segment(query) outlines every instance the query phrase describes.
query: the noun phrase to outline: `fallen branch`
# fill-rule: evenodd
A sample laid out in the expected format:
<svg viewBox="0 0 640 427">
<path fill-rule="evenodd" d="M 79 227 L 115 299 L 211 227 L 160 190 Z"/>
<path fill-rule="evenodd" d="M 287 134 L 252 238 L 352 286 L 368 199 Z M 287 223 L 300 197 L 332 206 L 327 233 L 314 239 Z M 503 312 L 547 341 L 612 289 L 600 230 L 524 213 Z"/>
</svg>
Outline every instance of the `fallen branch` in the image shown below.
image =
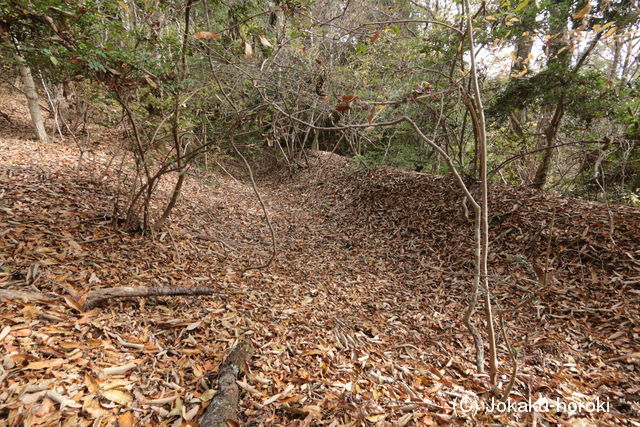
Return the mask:
<svg viewBox="0 0 640 427">
<path fill-rule="evenodd" d="M 516 381 L 518 373 L 518 363 L 516 357 L 517 354 L 511 345 L 505 330 L 504 321 L 502 317 L 502 311 L 498 309 L 499 324 L 503 338 L 508 349 L 512 364 L 512 369 L 511 376 L 509 382 L 505 388 L 502 395 L 502 402 L 508 402 L 509 398 Z"/>
<path fill-rule="evenodd" d="M 144 297 L 161 296 L 194 295 L 209 295 L 215 292 L 214 288 L 206 287 L 174 286 L 164 286 L 160 287 L 125 287 L 107 288 L 89 292 L 83 306 L 85 310 L 93 308 L 100 303 L 105 300 L 113 298 Z"/>
<path fill-rule="evenodd" d="M 89 292 L 84 299 L 84 302 L 79 304 L 79 308 L 86 310 L 93 308 L 105 300 L 116 298 L 143 297 L 163 296 L 194 295 L 209 295 L 215 293 L 215 289 L 208 287 L 170 286 L 164 286 L 160 287 L 121 287 L 101 289 Z M 43 301 L 50 302 L 63 299 L 63 296 L 53 293 L 32 292 L 4 289 L 0 289 L 0 298 L 15 299 L 27 302 L 32 302 Z M 73 298 L 73 301 L 80 302 L 83 298 L 79 299 Z"/>
<path fill-rule="evenodd" d="M 207 408 L 199 423 L 199 427 L 226 427 L 237 423 L 238 417 L 237 408 L 239 400 L 239 389 L 236 382 L 239 373 L 243 371 L 246 362 L 251 356 L 253 351 L 253 347 L 249 339 L 242 341 L 235 346 L 221 365 L 218 371 L 218 391 Z"/>
<path fill-rule="evenodd" d="M 54 301 L 61 298 L 57 294 L 37 292 L 33 291 L 29 292 L 16 290 L 6 289 L 0 289 L 0 298 L 5 298 L 11 300 L 22 300 L 26 302 L 47 301 Z"/>
</svg>

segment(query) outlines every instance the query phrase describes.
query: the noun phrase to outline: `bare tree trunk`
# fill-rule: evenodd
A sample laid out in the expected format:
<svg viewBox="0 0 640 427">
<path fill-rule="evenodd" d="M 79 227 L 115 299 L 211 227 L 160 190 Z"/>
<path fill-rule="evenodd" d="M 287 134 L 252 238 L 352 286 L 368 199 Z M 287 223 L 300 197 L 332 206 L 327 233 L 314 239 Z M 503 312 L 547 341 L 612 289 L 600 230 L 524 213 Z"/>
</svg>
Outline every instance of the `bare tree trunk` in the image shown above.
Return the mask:
<svg viewBox="0 0 640 427">
<path fill-rule="evenodd" d="M 545 51 L 547 56 L 547 66 L 555 71 L 550 77 L 562 82 L 569 71 L 571 55 L 568 45 L 567 22 L 570 12 L 570 5 L 563 3 L 558 3 L 549 7 L 549 12 L 557 17 L 552 20 L 549 30 L 550 42 Z M 530 186 L 541 190 L 546 183 L 553 155 L 553 146 L 564 111 L 564 98 L 562 94 L 556 103 L 550 102 L 543 105 L 537 128 L 538 138 L 536 148 L 547 147 L 537 168 Z"/>
<path fill-rule="evenodd" d="M 520 38 L 517 43 L 515 51 L 515 59 L 511 69 L 511 74 L 517 78 L 521 77 L 522 73 L 526 73 L 528 69 L 529 56 L 532 50 L 533 42 L 528 35 Z M 519 137 L 523 137 L 524 135 L 523 125 L 525 121 L 525 111 L 520 109 L 515 109 L 510 112 L 509 119 L 512 132 Z"/>
<path fill-rule="evenodd" d="M 614 82 L 617 76 L 617 71 L 620 63 L 622 46 L 624 42 L 623 39 L 614 39 L 614 55 L 613 60 L 610 64 L 608 79 L 610 83 Z"/>
<path fill-rule="evenodd" d="M 156 229 L 162 227 L 169 217 L 179 197 L 185 178 L 186 167 L 183 163 L 183 149 L 179 134 L 180 112 L 181 104 L 180 99 L 182 91 L 178 87 L 175 97 L 175 108 L 172 127 L 172 131 L 176 156 L 176 162 L 179 176 L 170 199 L 165 208 L 160 218 L 155 224 Z M 180 83 L 183 83 L 187 74 L 187 67 L 186 58 L 188 46 L 187 42 L 189 35 L 191 7 L 195 0 L 188 0 L 186 5 L 184 18 L 185 26 L 183 37 L 182 48 L 180 58 Z"/>
<path fill-rule="evenodd" d="M 531 187 L 538 189 L 542 189 L 546 183 L 550 168 L 553 151 L 560 124 L 565 112 L 565 95 L 571 81 L 585 63 L 601 38 L 602 32 L 596 34 L 587 47 L 582 53 L 574 66 L 570 67 L 571 58 L 570 50 L 566 49 L 568 44 L 568 37 L 567 20 L 570 14 L 567 4 L 560 2 L 550 8 L 550 12 L 558 17 L 552 21 L 550 33 L 558 36 L 551 39 L 551 43 L 548 49 L 548 66 L 555 68 L 556 78 L 561 85 L 565 88 L 555 104 L 545 106 L 543 115 L 539 124 L 539 128 L 543 129 L 544 138 L 546 145 L 542 160 L 537 169 Z M 549 119 L 551 110 L 554 113 L 546 126 L 545 122 Z"/>
<path fill-rule="evenodd" d="M 626 82 L 630 78 L 629 71 L 629 67 L 632 62 L 631 60 L 632 56 L 633 48 L 633 42 L 634 38 L 630 36 L 627 36 L 626 41 L 626 51 L 625 58 L 622 65 L 621 74 L 621 79 Z"/>
<path fill-rule="evenodd" d="M 178 179 L 174 187 L 171 197 L 158 221 L 156 222 L 155 226 L 158 230 L 160 228 L 165 224 L 177 202 L 179 196 L 185 179 L 185 169 L 182 169 L 179 173 Z"/>
<path fill-rule="evenodd" d="M 548 126 L 544 131 L 545 141 L 546 139 L 546 149 L 543 154 L 543 157 L 536 171 L 531 187 L 538 189 L 542 189 L 546 183 L 551 163 L 554 148 L 553 148 L 561 120 L 564 114 L 564 106 L 563 99 L 561 99 L 555 109 L 554 114 Z"/>
<path fill-rule="evenodd" d="M 38 99 L 36 88 L 31 71 L 25 60 L 17 50 L 15 56 L 24 87 L 24 91 L 27 99 L 28 107 L 32 121 L 33 126 L 39 141 L 42 142 L 48 142 L 48 138 L 45 127 Z"/>
<path fill-rule="evenodd" d="M 475 47 L 472 22 L 472 15 L 468 0 L 464 0 L 464 5 L 466 10 L 467 28 L 469 39 L 469 53 L 471 68 L 471 77 L 477 121 L 477 133 L 480 173 L 479 177 L 481 189 L 480 216 L 480 224 L 475 224 L 482 229 L 479 237 L 481 237 L 479 268 L 479 278 L 484 291 L 485 313 L 487 324 L 487 331 L 489 347 L 489 373 L 491 385 L 495 386 L 497 379 L 497 351 L 489 285 L 488 274 L 489 231 L 488 222 L 488 188 L 487 165 L 487 141 L 484 111 L 478 79 L 475 54 Z"/>
</svg>

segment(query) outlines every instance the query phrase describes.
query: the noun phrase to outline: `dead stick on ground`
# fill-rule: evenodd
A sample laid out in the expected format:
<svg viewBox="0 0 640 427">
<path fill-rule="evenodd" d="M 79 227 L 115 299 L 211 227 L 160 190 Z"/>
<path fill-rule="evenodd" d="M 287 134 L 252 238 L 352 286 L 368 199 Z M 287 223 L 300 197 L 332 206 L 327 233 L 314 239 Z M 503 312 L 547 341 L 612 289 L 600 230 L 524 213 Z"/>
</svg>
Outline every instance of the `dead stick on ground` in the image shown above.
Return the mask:
<svg viewBox="0 0 640 427">
<path fill-rule="evenodd" d="M 240 342 L 234 347 L 219 368 L 217 377 L 218 383 L 218 391 L 207 408 L 199 423 L 199 427 L 226 427 L 238 421 L 238 415 L 239 389 L 236 382 L 239 374 L 244 370 L 245 364 L 250 358 L 253 351 L 253 347 L 249 339 Z"/>
<path fill-rule="evenodd" d="M 551 221 L 549 229 L 549 239 L 547 243 L 545 262 L 544 270 L 543 283 L 543 289 L 546 289 L 548 284 L 549 262 L 550 257 L 551 253 L 551 246 L 553 238 L 553 232 L 555 223 L 556 213 L 556 208 L 554 207 L 553 211 L 553 215 Z"/>
<path fill-rule="evenodd" d="M 180 253 L 176 243 L 170 230 L 168 230 L 168 234 L 169 236 L 175 251 L 178 262 L 180 263 L 182 262 L 181 259 Z"/>
<path fill-rule="evenodd" d="M 56 294 L 28 291 L 23 291 L 7 289 L 0 289 L 0 298 L 5 298 L 11 300 L 22 300 L 27 302 L 44 301 L 52 301 L 56 300 L 60 298 L 60 296 Z"/>
<path fill-rule="evenodd" d="M 161 287 L 127 287 L 107 288 L 89 292 L 84 304 L 84 309 L 91 309 L 103 301 L 108 299 L 115 298 L 141 297 L 186 295 L 209 295 L 215 293 L 215 289 L 208 287 L 174 286 L 163 286 Z"/>
<path fill-rule="evenodd" d="M 503 393 L 502 400 L 503 402 L 507 402 L 512 391 L 514 385 L 517 378 L 518 370 L 518 365 L 516 357 L 516 353 L 511 344 L 509 340 L 505 330 L 504 321 L 502 315 L 502 311 L 498 309 L 497 311 L 498 313 L 500 327 L 503 338 L 505 340 L 513 366 L 510 380 L 508 384 L 505 388 Z"/>
<path fill-rule="evenodd" d="M 164 286 L 160 287 L 121 287 L 101 289 L 89 292 L 81 305 L 84 310 L 89 310 L 104 301 L 114 298 L 145 297 L 179 295 L 209 295 L 215 293 L 215 289 L 208 287 L 174 286 Z M 49 302 L 64 298 L 61 295 L 50 293 L 20 291 L 16 290 L 0 289 L 0 298 L 17 299 L 29 302 L 42 301 L 47 301 Z"/>
</svg>

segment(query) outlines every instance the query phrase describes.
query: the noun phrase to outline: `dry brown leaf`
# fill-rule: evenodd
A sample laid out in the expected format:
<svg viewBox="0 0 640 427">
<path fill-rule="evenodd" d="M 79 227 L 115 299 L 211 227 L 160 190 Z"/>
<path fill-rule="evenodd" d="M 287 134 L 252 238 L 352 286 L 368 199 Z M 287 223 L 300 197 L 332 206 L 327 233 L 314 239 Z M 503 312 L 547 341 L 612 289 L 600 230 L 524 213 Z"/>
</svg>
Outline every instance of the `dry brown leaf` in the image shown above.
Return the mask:
<svg viewBox="0 0 640 427">
<path fill-rule="evenodd" d="M 245 58 L 251 58 L 253 55 L 253 49 L 251 45 L 247 42 L 243 42 L 244 44 L 244 52 Z"/>
<path fill-rule="evenodd" d="M 133 427 L 134 425 L 134 415 L 132 411 L 127 411 L 118 417 L 118 427 Z"/>
<path fill-rule="evenodd" d="M 63 359 L 50 359 L 48 360 L 43 360 L 29 363 L 24 369 L 29 370 L 36 370 L 52 368 L 60 366 L 64 364 L 65 360 Z"/>
<path fill-rule="evenodd" d="M 376 108 L 374 107 L 372 107 L 369 114 L 367 120 L 370 125 L 375 117 L 376 112 Z"/>
<path fill-rule="evenodd" d="M 45 397 L 42 402 L 36 409 L 34 415 L 39 418 L 43 417 L 51 412 L 54 408 L 54 404 L 53 400 L 52 400 L 47 397 Z"/>
<path fill-rule="evenodd" d="M 587 1 L 585 6 L 578 12 L 574 14 L 571 16 L 575 19 L 581 19 L 585 17 L 591 10 L 591 5 L 589 1 Z"/>
<path fill-rule="evenodd" d="M 133 400 L 132 396 L 126 392 L 118 389 L 109 389 L 111 390 L 106 390 L 100 393 L 101 396 L 113 402 L 118 404 L 125 405 L 129 403 Z"/>
<path fill-rule="evenodd" d="M 261 34 L 260 36 L 259 34 L 259 39 L 262 45 L 266 47 L 272 47 L 272 45 L 266 37 L 266 36 Z"/>
<path fill-rule="evenodd" d="M 201 40 L 215 40 L 219 38 L 219 34 L 214 33 L 205 31 L 201 31 L 194 34 L 194 38 Z"/>
<path fill-rule="evenodd" d="M 4 327 L 0 333 L 0 341 L 1 341 L 8 335 L 11 330 L 11 326 L 8 325 Z"/>
<path fill-rule="evenodd" d="M 96 393 L 100 390 L 100 386 L 97 380 L 90 375 L 89 374 L 85 374 L 85 386 L 86 384 L 88 390 L 92 393 Z"/>
</svg>

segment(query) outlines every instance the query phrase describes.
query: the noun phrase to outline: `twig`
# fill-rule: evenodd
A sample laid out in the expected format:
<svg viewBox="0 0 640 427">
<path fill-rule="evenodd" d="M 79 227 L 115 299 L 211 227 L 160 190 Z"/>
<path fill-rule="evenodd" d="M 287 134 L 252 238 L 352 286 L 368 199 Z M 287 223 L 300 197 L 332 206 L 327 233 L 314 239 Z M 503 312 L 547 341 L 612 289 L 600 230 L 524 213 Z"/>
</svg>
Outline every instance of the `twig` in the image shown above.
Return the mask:
<svg viewBox="0 0 640 427">
<path fill-rule="evenodd" d="M 59 295 L 50 293 L 34 292 L 29 292 L 16 290 L 6 289 L 0 289 L 0 298 L 5 298 L 11 300 L 22 300 L 26 302 L 44 301 L 49 302 L 54 301 L 60 299 Z"/>
<path fill-rule="evenodd" d="M 543 288 L 546 288 L 548 284 L 548 274 L 549 262 L 551 251 L 552 235 L 555 223 L 556 211 L 556 206 L 553 210 L 553 215 L 551 221 L 549 229 L 549 239 L 547 243 L 547 247 L 545 261 L 545 267 L 543 279 Z"/>
<path fill-rule="evenodd" d="M 614 246 L 617 246 L 613 236 L 615 231 L 615 225 L 612 212 L 610 206 L 606 189 L 605 190 L 604 171 L 600 162 L 600 175 L 602 179 L 601 183 L 597 176 L 595 180 L 600 189 L 601 189 L 607 210 L 608 217 L 609 221 L 609 235 L 611 242 Z"/>
<path fill-rule="evenodd" d="M 421 19 L 397 19 L 395 20 L 382 21 L 374 22 L 369 22 L 362 24 L 354 30 L 350 31 L 352 33 L 361 28 L 368 26 L 377 26 L 395 24 L 400 24 L 404 23 L 409 24 L 413 23 L 422 24 L 429 24 L 438 25 L 446 28 L 462 36 L 463 32 L 459 29 L 441 21 Z"/>
<path fill-rule="evenodd" d="M 103 369 L 102 374 L 106 376 L 115 375 L 120 375 L 125 373 L 130 370 L 135 368 L 137 366 L 136 363 L 130 363 L 125 365 L 112 367 Z"/>
<path fill-rule="evenodd" d="M 272 241 L 272 252 L 270 257 L 265 264 L 257 266 L 251 266 L 244 269 L 241 274 L 242 276 L 247 270 L 264 269 L 269 267 L 277 255 L 277 244 L 275 232 L 271 223 L 266 207 L 257 187 L 251 166 L 235 144 L 234 139 L 235 136 L 232 131 L 230 138 L 230 142 L 235 151 L 242 159 L 248 171 L 253 190 L 257 197 L 265 217 L 266 222 L 270 230 Z M 234 110 L 239 117 L 240 113 L 236 105 L 232 101 L 224 89 L 216 73 L 212 73 L 216 82 L 225 99 Z"/>
<path fill-rule="evenodd" d="M 9 122 L 9 124 L 13 125 L 14 124 L 11 119 L 10 116 L 5 113 L 1 111 L 0 112 L 0 116 L 5 119 L 5 120 Z"/>
<path fill-rule="evenodd" d="M 203 234 L 196 234 L 185 232 L 185 234 L 193 238 L 208 241 L 219 243 L 224 246 L 232 248 L 246 248 L 249 246 L 237 242 L 225 239 L 207 235 Z"/>
<path fill-rule="evenodd" d="M 523 153 L 515 155 L 507 159 L 492 169 L 488 174 L 490 176 L 494 174 L 508 164 L 523 157 L 537 153 L 549 149 L 553 149 L 571 145 L 590 144 L 602 144 L 606 141 L 602 140 L 581 140 L 577 141 L 572 141 L 564 143 L 557 144 L 550 147 L 544 147 L 536 149 Z"/>
<path fill-rule="evenodd" d="M 236 178 L 229 172 L 228 172 L 220 162 L 216 161 L 214 162 L 230 177 L 237 183 L 240 184 L 241 182 Z"/>
<path fill-rule="evenodd" d="M 273 227 L 265 204 L 257 188 L 252 168 L 244 156 L 236 146 L 233 140 L 233 134 L 230 141 L 234 149 L 243 161 L 248 171 L 253 190 L 258 200 L 264 215 L 268 228 L 269 228 L 272 240 L 272 249 L 271 254 L 267 262 L 261 265 L 247 267 L 242 271 L 241 275 L 250 270 L 266 269 L 271 265 L 277 254 L 277 242 L 274 228 Z"/>
<path fill-rule="evenodd" d="M 181 258 L 179 250 L 176 243 L 170 230 L 168 230 L 168 234 L 169 236 L 175 251 L 177 258 L 178 262 L 181 263 Z"/>
<path fill-rule="evenodd" d="M 40 75 L 43 87 L 44 90 L 52 110 L 51 112 L 53 116 L 55 125 L 58 132 L 61 138 L 63 138 L 63 135 L 58 118 L 59 116 L 59 108 L 55 105 L 54 101 L 46 84 L 44 77 L 41 72 Z"/>
<path fill-rule="evenodd" d="M 101 241 L 110 239 L 110 238 L 115 236 L 113 235 L 108 235 L 110 236 L 105 236 L 97 238 L 85 240 L 78 242 L 80 244 L 84 244 L 93 243 Z"/>
<path fill-rule="evenodd" d="M 504 326 L 504 322 L 501 310 L 497 310 L 499 319 L 499 324 L 502 336 L 506 343 L 513 366 L 510 380 L 505 389 L 503 393 L 502 401 L 506 402 L 508 399 L 514 386 L 517 376 L 518 370 L 518 366 L 516 357 L 515 353 L 507 336 Z"/>
</svg>

